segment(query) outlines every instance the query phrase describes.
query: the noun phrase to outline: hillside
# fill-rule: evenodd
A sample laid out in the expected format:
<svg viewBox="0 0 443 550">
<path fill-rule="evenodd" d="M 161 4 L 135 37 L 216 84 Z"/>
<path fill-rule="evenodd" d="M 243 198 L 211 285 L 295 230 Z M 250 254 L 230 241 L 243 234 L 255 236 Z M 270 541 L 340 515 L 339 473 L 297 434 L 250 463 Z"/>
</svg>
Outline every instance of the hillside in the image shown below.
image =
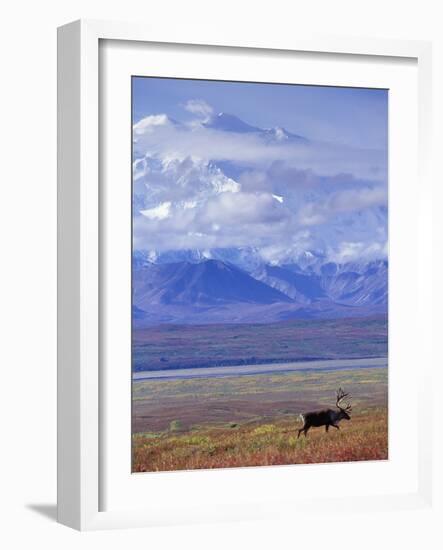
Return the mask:
<svg viewBox="0 0 443 550">
<path fill-rule="evenodd" d="M 228 323 L 273 323 L 289 319 L 332 319 L 387 315 L 387 263 L 383 261 L 360 265 L 354 264 L 339 265 L 328 263 L 315 269 L 294 264 L 278 265 L 254 264 L 250 272 L 227 260 L 207 259 L 195 252 L 188 256 L 191 260 L 152 263 L 135 254 L 133 264 L 133 322 L 136 329 L 163 323 L 187 324 Z M 237 254 L 229 255 L 226 251 L 219 254 L 237 261 L 244 259 Z M 173 260 L 175 256 L 168 256 L 168 260 Z"/>
</svg>

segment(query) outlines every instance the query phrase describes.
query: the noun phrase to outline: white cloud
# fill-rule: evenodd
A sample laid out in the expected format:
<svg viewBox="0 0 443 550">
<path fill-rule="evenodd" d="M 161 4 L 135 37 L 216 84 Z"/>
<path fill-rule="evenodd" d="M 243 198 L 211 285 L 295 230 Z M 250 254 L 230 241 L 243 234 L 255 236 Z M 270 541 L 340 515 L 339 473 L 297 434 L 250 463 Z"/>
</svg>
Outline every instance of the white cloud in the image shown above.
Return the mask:
<svg viewBox="0 0 443 550">
<path fill-rule="evenodd" d="M 260 254 L 262 258 L 266 263 L 273 264 L 290 263 L 303 254 L 305 254 L 307 250 L 317 245 L 313 236 L 309 230 L 304 229 L 300 231 L 291 232 L 290 237 L 285 239 L 276 240 L 273 242 L 264 246 L 260 250 Z"/>
<path fill-rule="evenodd" d="M 231 161 L 247 167 L 266 169 L 276 162 L 282 162 L 287 167 L 295 168 L 300 171 L 315 170 L 316 176 L 330 176 L 347 173 L 358 177 L 383 181 L 387 161 L 383 152 L 353 149 L 349 147 L 310 142 L 269 141 L 254 133 L 237 133 L 217 130 L 200 125 L 192 126 L 174 124 L 168 119 L 167 123 L 157 123 L 145 122 L 145 128 L 138 122 L 134 131 L 136 137 L 134 149 L 137 157 L 143 157 L 148 150 L 152 154 L 160 157 L 187 158 L 200 158 L 206 161 Z"/>
<path fill-rule="evenodd" d="M 375 206 L 385 206 L 387 203 L 387 192 L 383 185 L 372 188 L 360 188 L 336 192 L 326 196 L 321 200 L 312 201 L 304 204 L 298 213 L 297 217 L 300 224 L 309 226 L 327 223 L 330 219 L 340 214 L 360 211 Z"/>
<path fill-rule="evenodd" d="M 262 193 L 256 194 L 240 192 L 236 193 L 223 193 L 208 200 L 202 213 L 202 221 L 209 224 L 215 223 L 221 226 L 229 223 L 232 227 L 236 225 L 240 228 L 246 224 L 271 224 L 286 221 L 289 217 L 289 212 L 285 209 L 279 206 L 269 193 Z"/>
<path fill-rule="evenodd" d="M 345 263 L 363 259 L 366 260 L 371 260 L 376 258 L 385 257 L 387 254 L 387 242 L 374 242 L 370 243 L 360 242 L 342 242 L 334 249 L 330 249 L 328 252 L 328 256 L 330 260 L 338 263 Z"/>
<path fill-rule="evenodd" d="M 183 203 L 183 207 L 186 211 L 186 209 L 191 209 L 196 207 L 198 203 L 194 200 L 190 200 L 188 201 L 184 201 Z"/>
<path fill-rule="evenodd" d="M 290 261 L 307 250 L 321 251 L 332 260 L 343 262 L 357 257 L 386 256 L 387 227 L 386 156 L 383 152 L 352 149 L 348 147 L 311 142 L 272 141 L 260 138 L 258 133 L 234 133 L 205 127 L 200 122 L 212 114 L 212 109 L 206 102 L 194 99 L 186 103 L 186 109 L 198 117 L 198 125 L 177 124 L 165 115 L 154 115 L 146 117 L 134 125 L 134 248 L 163 250 L 196 248 L 209 252 L 213 248 L 256 247 L 264 258 L 271 263 Z"/>
<path fill-rule="evenodd" d="M 188 101 L 184 106 L 187 111 L 190 112 L 205 121 L 209 120 L 213 113 L 213 109 L 208 103 L 201 99 L 192 99 Z"/>
<path fill-rule="evenodd" d="M 166 126 L 170 124 L 169 118 L 164 114 L 160 114 L 158 115 L 151 115 L 144 118 L 139 121 L 133 125 L 133 131 L 135 135 L 143 135 L 151 132 L 157 127 L 162 126 Z"/>
<path fill-rule="evenodd" d="M 134 216 L 134 241 L 136 248 L 163 250 L 168 249 L 194 248 L 205 249 L 255 245 L 263 246 L 270 242 L 281 239 L 281 235 L 285 233 L 290 234 L 291 216 L 289 211 L 268 193 L 255 194 L 239 192 L 223 192 L 198 202 L 163 202 L 159 206 L 141 211 L 142 216 Z"/>
</svg>

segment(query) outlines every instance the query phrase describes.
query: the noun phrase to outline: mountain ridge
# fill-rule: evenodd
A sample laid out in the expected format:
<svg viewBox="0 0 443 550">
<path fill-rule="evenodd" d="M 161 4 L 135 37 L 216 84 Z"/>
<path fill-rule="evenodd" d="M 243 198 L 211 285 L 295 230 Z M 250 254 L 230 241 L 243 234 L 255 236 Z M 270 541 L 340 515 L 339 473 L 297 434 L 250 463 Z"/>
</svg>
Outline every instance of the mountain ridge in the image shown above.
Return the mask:
<svg viewBox="0 0 443 550">
<path fill-rule="evenodd" d="M 139 308 L 143 310 L 143 305 L 151 304 L 198 306 L 209 306 L 233 303 L 271 304 L 278 302 L 292 302 L 288 296 L 260 281 L 233 265 L 228 264 L 221 261 L 209 259 L 198 263 L 182 262 L 159 265 L 153 264 L 147 264 L 138 271 L 133 278 L 134 300 Z"/>
<path fill-rule="evenodd" d="M 333 270 L 330 265 L 324 274 L 320 268 L 316 272 L 302 269 L 297 264 L 282 266 L 264 265 L 250 273 L 228 262 L 204 258 L 194 262 L 185 261 L 169 263 L 154 263 L 135 255 L 133 262 L 133 321 L 138 326 L 159 323 L 182 323 L 186 324 L 236 322 L 272 322 L 300 318 L 339 318 L 387 313 L 387 274 L 388 266 L 386 261 L 370 262 L 358 273 L 350 269 L 356 265 L 351 263 L 349 268 L 336 264 Z"/>
<path fill-rule="evenodd" d="M 308 142 L 309 140 L 305 137 L 291 132 L 284 128 L 279 126 L 268 128 L 263 128 L 251 125 L 235 115 L 229 113 L 221 112 L 216 115 L 214 115 L 207 121 L 202 124 L 206 128 L 228 132 L 234 132 L 244 134 L 257 134 L 267 138 L 269 140 L 273 140 L 280 142 L 287 140 L 293 141 Z"/>
</svg>

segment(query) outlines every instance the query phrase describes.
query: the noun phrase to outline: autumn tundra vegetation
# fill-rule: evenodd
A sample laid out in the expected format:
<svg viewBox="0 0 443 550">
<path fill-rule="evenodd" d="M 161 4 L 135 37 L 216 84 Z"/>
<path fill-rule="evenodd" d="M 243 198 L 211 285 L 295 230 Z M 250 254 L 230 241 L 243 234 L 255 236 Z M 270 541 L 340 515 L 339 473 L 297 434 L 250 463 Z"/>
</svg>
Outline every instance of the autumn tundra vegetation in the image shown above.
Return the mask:
<svg viewBox="0 0 443 550">
<path fill-rule="evenodd" d="M 133 387 L 133 472 L 183 470 L 255 466 L 375 460 L 388 459 L 387 370 L 386 365 L 368 368 L 356 368 L 283 372 L 242 376 L 199 377 L 184 379 L 136 380 Z M 299 430 L 303 430 L 312 413 L 328 410 L 339 416 L 342 411 L 350 416 L 350 405 L 342 402 L 352 394 L 352 419 L 341 424 L 341 429 L 328 430 L 313 427 L 308 437 L 298 437 Z M 331 426 L 337 424 L 337 417 L 333 416 L 328 421 Z M 347 392 L 336 393 L 339 386 L 345 387 Z M 327 409 L 335 404 L 336 409 Z"/>
</svg>

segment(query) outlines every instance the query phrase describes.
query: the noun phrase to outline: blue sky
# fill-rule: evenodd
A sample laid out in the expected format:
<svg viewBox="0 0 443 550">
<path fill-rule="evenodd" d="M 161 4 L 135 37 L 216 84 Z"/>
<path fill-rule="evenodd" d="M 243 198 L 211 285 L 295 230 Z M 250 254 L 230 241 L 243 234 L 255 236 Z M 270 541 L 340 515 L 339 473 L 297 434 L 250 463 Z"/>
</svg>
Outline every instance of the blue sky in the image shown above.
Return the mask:
<svg viewBox="0 0 443 550">
<path fill-rule="evenodd" d="M 313 251 L 332 261 L 343 262 L 384 258 L 387 254 L 387 151 L 388 91 L 382 90 L 185 80 L 133 77 L 133 223 L 135 248 L 152 251 L 196 249 L 210 253 L 210 249 L 254 247 L 265 261 L 276 264 L 294 261 L 304 252 Z M 305 138 L 301 140 L 281 129 Z M 241 121 L 253 126 L 252 132 Z"/>
<path fill-rule="evenodd" d="M 319 86 L 302 86 L 282 84 L 266 84 L 134 77 L 133 82 L 133 114 L 135 122 L 149 114 L 164 113 L 179 121 L 188 121 L 192 116 L 183 107 L 190 98 L 202 99 L 212 106 L 215 112 L 233 113 L 248 123 L 265 128 L 279 125 L 290 131 L 312 139 L 337 142 L 357 147 L 387 149 L 387 135 L 388 91 L 376 89 L 327 87 Z"/>
</svg>

